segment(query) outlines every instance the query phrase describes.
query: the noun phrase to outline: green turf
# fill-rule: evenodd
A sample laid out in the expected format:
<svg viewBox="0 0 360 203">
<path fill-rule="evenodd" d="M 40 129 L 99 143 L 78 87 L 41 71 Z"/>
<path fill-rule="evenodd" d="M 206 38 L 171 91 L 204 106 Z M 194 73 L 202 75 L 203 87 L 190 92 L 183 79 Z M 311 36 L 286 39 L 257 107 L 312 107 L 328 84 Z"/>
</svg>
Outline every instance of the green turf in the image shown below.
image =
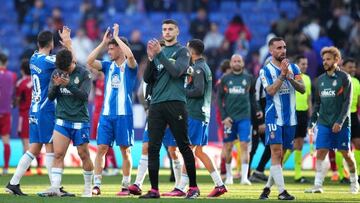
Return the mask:
<svg viewBox="0 0 360 203">
<path fill-rule="evenodd" d="M 70 202 L 83 203 L 92 202 L 96 203 L 101 202 L 109 203 L 116 202 L 143 202 L 147 201 L 158 202 L 185 202 L 192 201 L 178 198 L 167 199 L 163 198 L 155 200 L 142 200 L 134 196 L 124 198 L 116 197 L 115 194 L 120 188 L 121 176 L 103 177 L 102 193 L 101 197 L 85 198 L 75 197 L 77 198 L 41 198 L 36 196 L 37 192 L 45 190 L 49 186 L 48 175 L 38 176 L 34 176 L 24 177 L 21 181 L 21 187 L 24 192 L 30 195 L 29 197 L 20 197 L 9 195 L 3 189 L 12 176 L 8 175 L 6 176 L 0 176 L 0 186 L 2 187 L 0 191 L 0 203 L 29 203 L 33 202 L 40 203 L 60 203 Z M 330 182 L 329 178 L 325 181 L 324 194 L 304 194 L 303 190 L 313 186 L 310 184 L 294 184 L 292 176 L 294 172 L 286 171 L 285 174 L 286 176 L 285 181 L 287 190 L 296 197 L 297 202 L 359 202 L 360 195 L 353 195 L 349 193 L 349 186 Z M 228 187 L 229 192 L 217 199 L 210 199 L 206 197 L 213 187 L 213 184 L 209 175 L 205 170 L 198 170 L 198 184 L 201 190 L 201 197 L 195 201 L 200 202 L 255 202 L 259 202 L 258 197 L 264 185 L 263 183 L 257 183 L 250 186 L 243 186 L 237 183 Z M 83 187 L 83 177 L 80 169 L 66 168 L 62 183 L 67 191 L 72 192 L 79 196 L 81 195 Z M 160 176 L 160 188 L 161 192 L 170 191 L 174 185 L 168 181 L 169 173 L 169 169 L 162 169 Z M 268 202 L 272 202 L 277 201 L 277 190 L 275 186 Z M 306 171 L 304 175 L 313 181 L 314 172 Z M 145 190 L 149 189 L 149 181 L 146 179 L 143 189 Z M 13 168 L 10 172 L 14 172 Z M 135 176 L 131 178 L 134 180 Z"/>
</svg>

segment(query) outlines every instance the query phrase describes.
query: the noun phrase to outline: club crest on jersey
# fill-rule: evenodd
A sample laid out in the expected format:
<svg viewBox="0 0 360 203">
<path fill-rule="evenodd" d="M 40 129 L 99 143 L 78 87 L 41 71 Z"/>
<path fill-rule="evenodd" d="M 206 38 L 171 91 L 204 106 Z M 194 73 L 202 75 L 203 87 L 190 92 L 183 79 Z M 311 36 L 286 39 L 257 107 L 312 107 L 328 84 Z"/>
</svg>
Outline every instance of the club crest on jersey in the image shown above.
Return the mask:
<svg viewBox="0 0 360 203">
<path fill-rule="evenodd" d="M 201 72 L 201 70 L 199 69 L 195 71 L 197 72 L 195 73 L 200 74 Z"/>
<path fill-rule="evenodd" d="M 158 64 L 157 66 L 157 70 L 160 71 L 164 68 L 163 64 Z"/>
<path fill-rule="evenodd" d="M 247 81 L 245 79 L 242 81 L 242 85 L 246 86 L 247 85 Z"/>
<path fill-rule="evenodd" d="M 116 74 L 112 76 L 111 80 L 111 84 L 112 88 L 119 88 L 120 86 L 120 76 L 117 74 Z"/>
<path fill-rule="evenodd" d="M 231 79 L 229 82 L 229 85 L 233 85 L 233 81 Z"/>
<path fill-rule="evenodd" d="M 334 88 L 337 84 L 337 80 L 334 80 L 332 84 L 333 87 L 334 85 Z"/>
<path fill-rule="evenodd" d="M 80 80 L 79 82 L 79 79 L 77 75 L 75 79 L 74 78 L 74 83 L 77 84 L 79 84 Z"/>
<path fill-rule="evenodd" d="M 322 81 L 321 86 L 324 86 L 324 82 L 323 83 Z"/>
</svg>

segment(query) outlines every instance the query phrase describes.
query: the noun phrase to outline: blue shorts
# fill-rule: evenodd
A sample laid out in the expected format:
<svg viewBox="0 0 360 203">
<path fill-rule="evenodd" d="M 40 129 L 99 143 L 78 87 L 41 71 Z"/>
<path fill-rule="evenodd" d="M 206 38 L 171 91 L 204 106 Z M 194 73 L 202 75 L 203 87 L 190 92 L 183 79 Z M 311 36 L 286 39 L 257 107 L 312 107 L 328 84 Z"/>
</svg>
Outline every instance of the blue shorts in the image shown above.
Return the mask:
<svg viewBox="0 0 360 203">
<path fill-rule="evenodd" d="M 339 133 L 334 133 L 332 132 L 332 128 L 324 126 L 325 125 L 318 124 L 317 127 L 318 129 L 316 141 L 316 149 L 335 149 L 335 148 L 339 150 L 349 150 L 350 148 L 350 143 L 351 131 L 350 127 L 343 127 Z"/>
<path fill-rule="evenodd" d="M 208 125 L 207 123 L 200 120 L 194 119 L 193 119 L 189 117 L 188 120 L 188 134 L 190 141 L 191 145 L 202 146 L 204 146 L 208 144 Z"/>
<path fill-rule="evenodd" d="M 162 141 L 165 146 L 167 147 L 171 147 L 175 146 L 176 147 L 177 145 L 174 137 L 172 133 L 171 132 L 170 128 L 166 128 L 165 133 L 163 139 L 163 141 Z"/>
<path fill-rule="evenodd" d="M 73 141 L 73 146 L 77 146 L 81 145 L 85 143 L 89 143 L 90 126 L 89 122 L 83 122 L 85 123 L 77 122 L 73 122 L 67 121 L 60 119 L 56 119 L 55 128 L 54 126 L 54 131 L 56 131 L 67 137 Z"/>
<path fill-rule="evenodd" d="M 252 127 L 250 119 L 242 119 L 240 120 L 235 120 L 232 125 L 231 132 L 227 137 L 223 139 L 223 142 L 231 142 L 235 141 L 238 137 L 239 134 L 239 138 L 240 142 L 249 142 L 251 141 L 252 131 Z"/>
<path fill-rule="evenodd" d="M 51 143 L 52 141 L 52 136 L 54 128 L 55 120 L 55 112 L 53 111 L 39 111 L 39 112 L 32 114 L 29 115 L 29 142 L 32 143 L 40 143 L 44 144 Z"/>
<path fill-rule="evenodd" d="M 266 128 L 265 132 L 266 142 L 267 145 L 278 144 L 282 144 L 284 149 L 293 149 L 293 142 L 295 135 L 296 129 L 296 125 L 292 126 L 281 126 L 274 124 L 266 124 Z"/>
<path fill-rule="evenodd" d="M 116 145 L 119 146 L 132 146 L 134 143 L 133 115 L 119 116 L 105 116 L 101 115 L 99 120 L 98 129 L 97 145 L 103 144 L 107 145 L 112 146 L 114 141 L 116 141 Z"/>
</svg>

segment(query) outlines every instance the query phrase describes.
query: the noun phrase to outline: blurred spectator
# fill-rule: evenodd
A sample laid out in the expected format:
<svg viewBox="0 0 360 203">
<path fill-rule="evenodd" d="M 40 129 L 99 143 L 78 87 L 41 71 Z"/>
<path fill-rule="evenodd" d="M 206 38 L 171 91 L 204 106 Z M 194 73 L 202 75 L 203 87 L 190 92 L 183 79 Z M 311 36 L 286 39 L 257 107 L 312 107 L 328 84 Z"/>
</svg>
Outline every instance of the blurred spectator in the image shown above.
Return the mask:
<svg viewBox="0 0 360 203">
<path fill-rule="evenodd" d="M 210 29 L 210 22 L 208 18 L 206 10 L 204 8 L 200 8 L 197 12 L 197 14 L 196 18 L 191 21 L 190 27 L 189 31 L 192 37 L 193 38 L 203 40 L 206 34 Z"/>
<path fill-rule="evenodd" d="M 21 61 L 23 59 L 30 59 L 34 52 L 37 48 L 35 44 L 31 41 L 29 39 L 25 38 L 24 40 L 23 38 L 23 50 L 25 50 L 21 53 L 20 57 Z"/>
<path fill-rule="evenodd" d="M 241 32 L 245 32 L 246 36 L 246 38 L 249 42 L 251 39 L 251 35 L 250 31 L 246 25 L 244 23 L 242 18 L 238 15 L 235 15 L 229 24 L 225 32 L 225 38 L 232 44 L 236 42 Z"/>
<path fill-rule="evenodd" d="M 136 12 L 142 12 L 143 10 L 143 1 L 141 0 L 128 0 L 127 3 L 127 7 L 125 13 L 129 15 L 131 15 L 135 13 Z"/>
<path fill-rule="evenodd" d="M 322 48 L 328 46 L 333 46 L 333 41 L 328 37 L 326 32 L 324 28 L 322 27 L 321 26 L 319 37 L 316 41 L 313 41 L 312 45 L 313 49 L 315 52 L 317 56 L 317 58 L 318 70 L 321 66 L 322 68 L 322 60 L 321 53 L 320 53 Z"/>
<path fill-rule="evenodd" d="M 54 47 L 57 48 L 61 46 L 60 42 L 59 42 L 61 39 L 59 34 L 58 31 L 61 30 L 64 25 L 62 14 L 62 12 L 59 7 L 54 7 L 56 8 L 53 8 L 51 17 L 48 19 L 48 23 L 49 29 L 53 32 L 54 38 Z"/>
<path fill-rule="evenodd" d="M 354 25 L 350 33 L 349 40 L 350 38 L 350 51 L 349 49 L 350 55 L 351 57 L 356 58 L 359 60 L 360 60 L 360 19 L 357 19 L 357 20 Z"/>
<path fill-rule="evenodd" d="M 284 37 L 284 36 L 287 31 L 288 26 L 289 24 L 289 20 L 287 16 L 287 13 L 285 11 L 281 11 L 283 12 L 280 12 L 280 20 L 279 18 L 276 22 L 275 29 L 275 33 L 278 35 L 276 36 Z"/>
<path fill-rule="evenodd" d="M 320 29 L 319 20 L 318 18 L 313 18 L 309 24 L 308 24 L 302 29 L 303 33 L 304 33 L 314 41 L 318 39 L 320 33 Z"/>
<path fill-rule="evenodd" d="M 73 51 L 74 51 L 78 63 L 79 63 L 83 65 L 86 65 L 87 58 L 89 54 L 90 54 L 92 50 L 94 45 L 92 41 L 87 37 L 84 30 L 82 29 L 78 29 L 76 33 L 76 35 L 72 40 Z"/>
<path fill-rule="evenodd" d="M 191 13 L 192 11 L 193 6 L 192 6 L 194 1 L 192 0 L 182 0 L 180 1 L 176 1 L 177 5 L 176 5 L 177 7 L 177 11 L 182 12 Z"/>
<path fill-rule="evenodd" d="M 264 64 L 265 61 L 268 56 L 270 56 L 268 46 L 269 41 L 273 38 L 277 36 L 276 35 L 272 33 L 271 33 L 269 34 L 268 34 L 266 38 L 266 42 L 259 50 L 259 62 L 260 64 Z"/>
<path fill-rule="evenodd" d="M 334 43 L 334 45 L 340 49 L 343 49 L 346 43 L 347 39 L 347 34 L 341 29 L 339 21 L 340 21 L 340 12 L 336 10 L 335 9 L 333 17 L 327 22 L 327 29 L 328 27 L 327 33 Z"/>
<path fill-rule="evenodd" d="M 15 8 L 17 12 L 18 16 L 18 25 L 22 25 L 24 21 L 24 19 L 28 11 L 32 8 L 34 4 L 34 0 L 14 0 Z"/>
<path fill-rule="evenodd" d="M 145 56 L 146 58 L 146 46 L 141 40 L 141 33 L 138 29 L 132 31 L 130 39 L 130 49 L 131 49 L 136 60 L 139 65 Z"/>
<path fill-rule="evenodd" d="M 312 48 L 309 41 L 302 41 L 299 47 L 300 53 L 306 57 L 308 61 L 308 66 L 307 73 L 310 77 L 311 79 L 315 79 L 319 74 L 318 67 L 317 56 L 315 52 Z"/>
<path fill-rule="evenodd" d="M 210 30 L 206 35 L 204 39 L 204 42 L 205 50 L 212 49 L 216 49 L 220 47 L 222 42 L 224 38 L 224 35 L 218 31 L 218 27 L 217 24 L 212 22 L 210 28 Z"/>
<path fill-rule="evenodd" d="M 260 61 L 260 56 L 258 51 L 253 51 L 251 55 L 251 59 L 250 63 L 247 64 L 247 68 L 248 72 L 249 73 L 256 77 L 258 77 L 259 72 L 262 67 L 262 64 L 258 61 Z"/>
<path fill-rule="evenodd" d="M 246 38 L 246 33 L 242 31 L 241 33 L 240 31 L 238 38 L 236 42 L 235 41 L 234 53 L 239 54 L 245 59 L 246 59 L 248 52 L 250 48 L 249 46 L 249 42 Z"/>
<path fill-rule="evenodd" d="M 99 17 L 96 8 L 93 7 L 93 5 L 90 0 L 84 0 L 84 1 L 80 7 L 80 10 L 83 16 L 82 17 L 82 27 L 84 27 L 87 35 L 91 40 L 95 40 L 98 39 L 99 35 Z"/>
<path fill-rule="evenodd" d="M 30 39 L 35 41 L 36 39 L 37 34 L 46 26 L 46 21 L 48 16 L 48 12 L 46 8 L 45 9 L 44 4 L 42 0 L 35 0 L 34 6 L 27 14 L 24 20 L 24 24 L 23 25 L 22 30 L 26 37 Z"/>
</svg>

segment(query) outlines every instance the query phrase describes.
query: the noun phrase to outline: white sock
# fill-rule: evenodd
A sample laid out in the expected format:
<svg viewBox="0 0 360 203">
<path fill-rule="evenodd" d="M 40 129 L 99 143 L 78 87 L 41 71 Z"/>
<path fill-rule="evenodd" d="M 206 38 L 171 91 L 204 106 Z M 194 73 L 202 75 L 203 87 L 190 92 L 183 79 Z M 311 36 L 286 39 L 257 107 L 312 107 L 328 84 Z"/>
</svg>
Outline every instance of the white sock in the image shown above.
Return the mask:
<svg viewBox="0 0 360 203">
<path fill-rule="evenodd" d="M 182 166 L 181 162 L 177 159 L 178 160 L 172 160 L 173 172 L 174 172 L 175 182 L 175 187 L 178 187 L 180 183 L 182 171 Z"/>
<path fill-rule="evenodd" d="M 326 175 L 326 172 L 324 172 L 328 170 L 324 169 L 323 162 L 323 160 L 318 160 L 317 158 L 316 163 L 316 171 L 314 183 L 315 186 L 319 186 L 322 187 L 324 179 Z"/>
<path fill-rule="evenodd" d="M 135 182 L 135 184 L 141 188 L 142 185 L 148 169 L 148 155 L 141 155 L 141 158 L 139 162 L 137 174 Z"/>
<path fill-rule="evenodd" d="M 356 172 L 354 173 L 350 173 L 350 182 L 353 183 L 359 182 L 358 181 L 358 177 Z"/>
<path fill-rule="evenodd" d="M 25 173 L 26 171 L 29 167 L 30 166 L 32 161 L 35 157 L 34 156 L 31 152 L 27 151 L 26 151 L 20 159 L 15 172 L 10 181 L 11 186 L 12 185 L 16 185 L 19 184 L 20 180 Z"/>
<path fill-rule="evenodd" d="M 93 176 L 93 171 L 85 171 L 84 169 L 83 173 L 84 179 L 84 184 L 85 188 L 91 188 L 91 184 Z"/>
<path fill-rule="evenodd" d="M 279 194 L 283 192 L 285 189 L 284 179 L 283 176 L 282 169 L 281 165 L 272 165 L 270 168 L 270 172 L 272 175 L 274 179 L 274 181 L 278 188 Z"/>
<path fill-rule="evenodd" d="M 232 167 L 230 162 L 230 164 L 226 163 L 225 166 L 226 164 L 226 177 L 232 177 Z"/>
<path fill-rule="evenodd" d="M 176 188 L 181 190 L 184 191 L 185 191 L 185 189 L 189 182 L 189 178 L 188 175 L 183 173 L 181 176 L 180 183 Z"/>
<path fill-rule="evenodd" d="M 52 179 L 51 184 L 52 182 L 52 187 L 56 188 L 60 188 L 61 186 L 61 182 L 63 171 L 63 169 L 61 168 L 52 168 L 51 171 L 51 175 Z"/>
<path fill-rule="evenodd" d="M 216 186 L 220 186 L 224 185 L 223 181 L 222 181 L 221 177 L 216 169 L 215 171 L 211 172 L 210 175 L 213 181 Z"/>
<path fill-rule="evenodd" d="M 242 182 L 246 180 L 248 180 L 248 176 L 249 164 L 245 163 L 242 163 L 241 170 L 241 175 L 242 173 L 241 180 Z"/>
<path fill-rule="evenodd" d="M 96 174 L 93 176 L 93 180 L 94 186 L 96 186 L 100 188 L 102 180 L 102 175 L 100 174 Z"/>
<path fill-rule="evenodd" d="M 128 188 L 129 184 L 130 186 L 131 176 L 123 176 L 122 183 L 122 187 L 124 188 Z"/>
<path fill-rule="evenodd" d="M 54 153 L 46 153 L 45 156 L 45 165 L 47 169 L 50 182 L 52 185 L 51 180 L 52 182 L 52 174 L 51 176 L 53 162 L 54 158 Z"/>
<path fill-rule="evenodd" d="M 265 186 L 265 187 L 270 188 L 271 188 L 274 183 L 273 178 L 271 174 L 271 172 L 268 177 L 268 180 Z"/>
</svg>

